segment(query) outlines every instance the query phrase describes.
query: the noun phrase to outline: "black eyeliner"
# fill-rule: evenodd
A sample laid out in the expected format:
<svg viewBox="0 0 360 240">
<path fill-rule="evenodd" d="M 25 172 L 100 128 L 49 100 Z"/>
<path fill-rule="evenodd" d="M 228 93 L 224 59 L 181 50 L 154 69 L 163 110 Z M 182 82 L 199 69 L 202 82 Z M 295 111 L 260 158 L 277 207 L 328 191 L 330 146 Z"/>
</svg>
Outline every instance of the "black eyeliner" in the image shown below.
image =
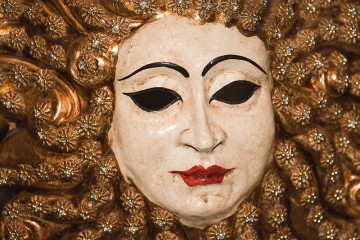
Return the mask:
<svg viewBox="0 0 360 240">
<path fill-rule="evenodd" d="M 143 70 L 153 68 L 164 67 L 172 69 L 177 71 L 182 74 L 185 78 L 189 78 L 190 75 L 186 69 L 174 63 L 168 62 L 155 62 L 143 66 L 127 76 L 117 80 L 120 81 L 121 81 L 129 78 Z"/>
<path fill-rule="evenodd" d="M 256 86 L 252 89 L 251 93 L 249 93 L 248 98 L 247 98 L 240 102 L 232 103 L 234 102 L 224 101 L 220 101 L 231 105 L 233 105 L 240 104 L 245 102 L 252 97 L 256 90 L 260 88 L 262 86 L 257 84 L 256 84 L 252 82 L 245 80 L 240 80 L 229 83 L 225 86 L 212 95 L 210 99 L 209 100 L 209 105 L 213 100 L 217 100 L 216 97 L 217 97 L 216 95 L 220 93 L 223 89 L 229 87 L 233 84 L 241 82 L 247 82 L 252 84 Z"/>
<path fill-rule="evenodd" d="M 151 88 L 135 92 L 127 93 L 123 93 L 124 95 L 129 96 L 136 105 L 141 109 L 147 112 L 157 112 L 165 109 L 174 103 L 180 100 L 182 103 L 183 101 L 180 95 L 174 91 L 170 89 L 161 87 L 153 87 L 155 88 Z M 155 97 L 155 98 L 145 99 L 141 97 L 145 96 L 152 92 L 161 92 L 169 94 L 175 98 L 171 99 L 173 100 L 169 99 L 168 103 L 161 106 L 161 105 L 161 101 L 157 101 L 155 102 L 160 103 L 160 105 L 155 105 L 150 103 L 154 103 L 156 97 L 159 97 L 159 94 L 155 95 L 152 96 Z"/>
</svg>

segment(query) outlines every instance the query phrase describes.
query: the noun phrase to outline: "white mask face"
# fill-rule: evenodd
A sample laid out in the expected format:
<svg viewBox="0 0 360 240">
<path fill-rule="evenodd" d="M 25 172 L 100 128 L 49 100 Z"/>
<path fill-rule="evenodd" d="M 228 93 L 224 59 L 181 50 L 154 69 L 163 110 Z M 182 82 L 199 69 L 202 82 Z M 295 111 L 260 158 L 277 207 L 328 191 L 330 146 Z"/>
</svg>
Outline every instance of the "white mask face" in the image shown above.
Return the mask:
<svg viewBox="0 0 360 240">
<path fill-rule="evenodd" d="M 245 37 L 235 27 L 227 28 L 219 23 L 210 23 L 203 25 L 197 25 L 186 18 L 168 16 L 144 26 L 120 45 L 118 62 L 116 68 L 115 93 L 116 97 L 115 110 L 111 129 L 109 133 L 110 144 L 118 161 L 122 173 L 127 180 L 133 182 L 150 201 L 178 216 L 183 224 L 194 227 L 201 228 L 233 214 L 238 206 L 262 178 L 265 169 L 270 161 L 275 130 L 274 118 L 270 94 L 272 80 L 269 71 L 269 58 L 263 43 L 258 37 Z"/>
</svg>

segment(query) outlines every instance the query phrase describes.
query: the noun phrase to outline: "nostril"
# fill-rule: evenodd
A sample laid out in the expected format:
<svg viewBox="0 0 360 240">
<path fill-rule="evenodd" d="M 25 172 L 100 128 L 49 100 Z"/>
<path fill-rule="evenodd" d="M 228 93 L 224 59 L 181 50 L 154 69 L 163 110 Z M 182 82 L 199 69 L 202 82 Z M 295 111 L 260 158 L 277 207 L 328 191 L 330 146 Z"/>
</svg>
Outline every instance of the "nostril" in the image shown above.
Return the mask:
<svg viewBox="0 0 360 240">
<path fill-rule="evenodd" d="M 184 146 L 191 148 L 197 152 L 199 152 L 199 150 L 191 145 L 187 144 L 184 144 Z"/>
<path fill-rule="evenodd" d="M 211 151 L 214 151 L 218 146 L 222 145 L 223 142 L 221 141 L 211 149 L 213 150 Z"/>
</svg>

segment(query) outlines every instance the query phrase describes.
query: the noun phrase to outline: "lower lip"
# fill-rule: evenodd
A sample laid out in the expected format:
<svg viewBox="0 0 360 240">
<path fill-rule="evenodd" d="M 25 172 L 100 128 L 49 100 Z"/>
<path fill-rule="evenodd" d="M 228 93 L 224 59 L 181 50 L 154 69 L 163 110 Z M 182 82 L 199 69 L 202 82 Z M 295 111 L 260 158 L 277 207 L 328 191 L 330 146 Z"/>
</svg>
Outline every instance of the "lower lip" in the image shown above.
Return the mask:
<svg viewBox="0 0 360 240">
<path fill-rule="evenodd" d="M 222 183 L 223 179 L 224 179 L 224 175 L 214 175 L 205 177 L 197 176 L 186 176 L 182 174 L 179 174 L 182 178 L 185 183 L 189 186 L 205 185 L 212 184 Z"/>
</svg>

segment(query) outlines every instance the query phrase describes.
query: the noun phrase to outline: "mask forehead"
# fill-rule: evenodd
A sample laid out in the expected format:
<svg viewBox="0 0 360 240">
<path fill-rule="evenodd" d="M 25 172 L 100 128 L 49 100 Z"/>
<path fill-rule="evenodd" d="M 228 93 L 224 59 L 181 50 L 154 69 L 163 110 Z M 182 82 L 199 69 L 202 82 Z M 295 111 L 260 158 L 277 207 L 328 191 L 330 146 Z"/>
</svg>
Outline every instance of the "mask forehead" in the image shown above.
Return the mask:
<svg viewBox="0 0 360 240">
<path fill-rule="evenodd" d="M 209 61 L 219 56 L 229 54 L 237 54 L 251 59 L 264 68 L 268 63 L 268 57 L 263 42 L 257 37 L 246 37 L 238 32 L 237 27 L 226 28 L 222 23 L 211 23 L 199 25 L 186 18 L 176 17 L 171 16 L 161 19 L 146 25 L 120 46 L 116 77 L 118 79 L 125 76 L 148 63 L 162 61 L 177 63 L 185 68 L 190 72 L 191 70 L 198 74 L 200 73 Z"/>
</svg>

